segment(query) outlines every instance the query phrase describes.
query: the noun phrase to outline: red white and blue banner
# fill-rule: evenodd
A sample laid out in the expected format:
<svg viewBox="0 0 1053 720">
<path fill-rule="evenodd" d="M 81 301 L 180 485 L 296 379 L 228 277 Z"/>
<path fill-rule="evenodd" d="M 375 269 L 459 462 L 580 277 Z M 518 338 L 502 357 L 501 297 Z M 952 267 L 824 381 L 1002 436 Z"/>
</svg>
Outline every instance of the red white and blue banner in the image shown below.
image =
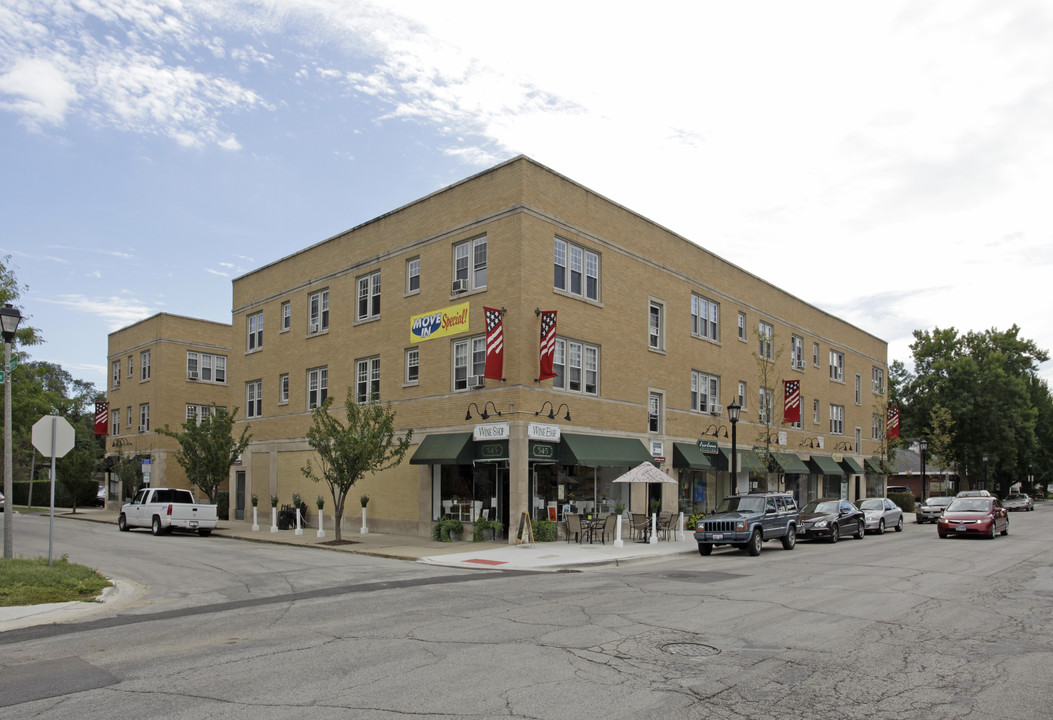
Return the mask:
<svg viewBox="0 0 1053 720">
<path fill-rule="evenodd" d="M 556 311 L 543 311 L 541 315 L 540 350 L 540 371 L 538 380 L 542 381 L 556 377 L 553 367 L 556 333 Z"/>
<path fill-rule="evenodd" d="M 107 435 L 108 431 L 109 415 L 108 402 L 95 402 L 95 412 L 94 435 Z"/>
<path fill-rule="evenodd" d="M 898 438 L 900 429 L 900 416 L 898 407 L 889 407 L 888 410 L 886 425 L 886 438 Z"/>
<path fill-rule="evenodd" d="M 800 380 L 785 380 L 784 422 L 789 423 L 796 423 L 800 422 L 801 416 L 801 405 L 800 384 Z"/>
<path fill-rule="evenodd" d="M 501 380 L 503 376 L 503 310 L 483 306 L 486 323 L 486 349 L 484 377 L 488 379 Z"/>
</svg>

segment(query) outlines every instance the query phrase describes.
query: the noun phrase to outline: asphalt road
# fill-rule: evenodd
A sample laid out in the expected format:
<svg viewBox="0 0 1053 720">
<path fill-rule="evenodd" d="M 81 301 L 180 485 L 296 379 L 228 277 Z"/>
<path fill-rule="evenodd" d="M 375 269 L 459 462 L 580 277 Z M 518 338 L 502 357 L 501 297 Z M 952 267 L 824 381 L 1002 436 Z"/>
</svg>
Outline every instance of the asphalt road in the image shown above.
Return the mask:
<svg viewBox="0 0 1053 720">
<path fill-rule="evenodd" d="M 583 718 L 1049 718 L 1051 714 L 1053 579 L 1053 506 L 1012 515 L 1008 538 L 938 540 L 934 526 L 908 523 L 904 531 L 831 545 L 801 543 L 791 552 L 769 542 L 755 559 L 733 550 L 637 565 L 555 573 L 512 573 L 482 569 L 464 570 L 318 550 L 178 535 L 157 538 L 93 523 L 61 522 L 61 553 L 142 587 L 130 603 L 76 622 L 0 632 L 0 716 L 6 718 L 166 717 L 171 718 Z M 47 554 L 47 518 L 18 518 L 17 553 Z"/>
</svg>

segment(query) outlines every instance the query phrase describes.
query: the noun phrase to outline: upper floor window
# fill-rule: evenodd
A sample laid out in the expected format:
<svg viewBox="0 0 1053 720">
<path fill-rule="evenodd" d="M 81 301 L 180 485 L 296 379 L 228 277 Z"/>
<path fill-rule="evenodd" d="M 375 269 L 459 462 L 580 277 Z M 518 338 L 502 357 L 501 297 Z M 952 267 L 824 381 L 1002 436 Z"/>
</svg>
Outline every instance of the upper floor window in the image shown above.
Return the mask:
<svg viewBox="0 0 1053 720">
<path fill-rule="evenodd" d="M 883 440 L 884 425 L 882 417 L 880 414 L 873 414 L 872 419 L 871 438 L 874 440 Z"/>
<path fill-rule="evenodd" d="M 662 402 L 662 398 L 661 394 L 653 392 L 649 394 L 648 417 L 648 431 L 652 433 L 661 433 L 661 418 L 662 414 L 661 410 Z"/>
<path fill-rule="evenodd" d="M 139 432 L 149 432 L 150 428 L 150 408 L 149 403 L 140 404 L 140 413 Z"/>
<path fill-rule="evenodd" d="M 844 406 L 840 405 L 830 404 L 830 434 L 840 435 L 844 435 Z"/>
<path fill-rule="evenodd" d="M 839 351 L 831 350 L 829 354 L 830 360 L 830 379 L 836 381 L 843 382 L 844 378 L 844 354 Z"/>
<path fill-rule="evenodd" d="M 774 330 L 771 324 L 760 320 L 758 328 L 759 346 L 758 354 L 761 358 L 769 361 L 773 359 L 773 340 Z"/>
<path fill-rule="evenodd" d="M 453 344 L 453 390 L 465 390 L 469 388 L 469 378 L 481 378 L 485 371 L 485 358 L 486 350 L 485 335 L 472 338 L 460 340 Z"/>
<path fill-rule="evenodd" d="M 556 338 L 553 356 L 553 372 L 557 375 L 553 380 L 553 387 L 559 389 L 587 394 L 597 394 L 599 366 L 598 359 L 600 349 L 596 346 L 574 341 Z"/>
<path fill-rule="evenodd" d="M 691 301 L 692 334 L 715 341 L 719 341 L 719 303 L 698 295 L 692 294 Z"/>
<path fill-rule="evenodd" d="M 116 436 L 120 434 L 120 428 L 121 412 L 118 407 L 115 412 L 111 413 L 111 435 Z"/>
<path fill-rule="evenodd" d="M 691 407 L 693 411 L 716 414 L 723 413 L 723 408 L 719 405 L 720 389 L 720 380 L 719 376 L 699 371 L 693 370 L 691 374 Z"/>
<path fill-rule="evenodd" d="M 747 325 L 746 314 L 740 311 L 738 314 L 738 322 L 737 326 L 738 332 L 738 338 L 740 341 L 747 342 Z"/>
<path fill-rule="evenodd" d="M 280 313 L 281 313 L 280 324 L 280 331 L 283 332 L 290 330 L 291 326 L 291 301 L 286 301 L 281 304 Z"/>
<path fill-rule="evenodd" d="M 884 369 L 879 367 L 872 367 L 872 392 L 880 394 L 884 394 L 885 390 L 884 373 Z"/>
<path fill-rule="evenodd" d="M 263 311 L 247 315 L 247 351 L 259 350 L 262 346 L 263 336 Z"/>
<path fill-rule="evenodd" d="M 322 332 L 327 332 L 329 328 L 329 289 L 320 291 L 309 294 L 308 305 L 309 309 L 308 316 L 308 334 L 314 334 Z"/>
<path fill-rule="evenodd" d="M 140 380 L 145 381 L 149 380 L 151 376 L 151 351 L 147 350 L 140 353 Z"/>
<path fill-rule="evenodd" d="M 187 379 L 205 382 L 226 383 L 226 366 L 227 360 L 226 356 L 187 351 Z"/>
<path fill-rule="evenodd" d="M 663 314 L 664 307 L 661 302 L 652 300 L 649 304 L 649 320 L 648 345 L 650 349 L 660 350 L 664 349 L 663 334 L 664 319 Z"/>
<path fill-rule="evenodd" d="M 813 365 L 818 368 L 820 364 L 819 357 L 820 352 L 819 343 L 815 342 L 817 343 L 813 343 Z"/>
<path fill-rule="evenodd" d="M 287 374 L 281 374 L 279 378 L 279 396 L 278 401 L 281 406 L 289 402 L 290 375 L 286 373 Z"/>
<path fill-rule="evenodd" d="M 220 408 L 214 405 L 196 404 L 186 404 L 186 421 L 195 421 L 195 424 L 200 425 L 203 419 L 210 416 L 214 416 Z"/>
<path fill-rule="evenodd" d="M 128 354 L 127 359 L 127 370 L 128 378 L 132 378 L 134 374 L 133 369 L 133 356 Z"/>
<path fill-rule="evenodd" d="M 405 358 L 405 383 L 408 385 L 414 385 L 419 383 L 419 348 L 411 348 L 406 351 Z"/>
<path fill-rule="evenodd" d="M 862 382 L 861 375 L 857 373 L 855 376 L 854 392 L 855 398 L 855 405 L 862 405 Z"/>
<path fill-rule="evenodd" d="M 773 421 L 774 417 L 772 413 L 773 403 L 773 394 L 770 388 L 761 387 L 759 390 L 759 404 L 758 411 L 759 421 L 763 423 L 768 423 Z"/>
<path fill-rule="evenodd" d="M 459 292 L 483 288 L 487 283 L 487 240 L 486 235 L 472 240 L 459 243 L 454 246 L 454 292 Z"/>
<path fill-rule="evenodd" d="M 111 386 L 114 390 L 120 387 L 121 375 L 120 376 L 121 368 L 121 361 L 117 360 L 112 362 L 112 382 Z"/>
<path fill-rule="evenodd" d="M 599 255 L 582 247 L 556 237 L 554 248 L 554 288 L 595 301 L 599 301 Z"/>
<path fill-rule="evenodd" d="M 378 355 L 377 356 L 356 360 L 356 402 L 361 404 L 380 399 L 380 359 Z"/>
<path fill-rule="evenodd" d="M 805 368 L 805 362 L 803 356 L 803 338 L 796 335 L 791 335 L 791 366 L 795 369 L 801 370 Z"/>
<path fill-rule="evenodd" d="M 738 390 L 736 400 L 740 406 L 742 411 L 747 410 L 747 383 L 744 381 L 738 381 Z"/>
<path fill-rule="evenodd" d="M 262 416 L 262 380 L 254 380 L 246 383 L 246 418 L 257 418 Z"/>
<path fill-rule="evenodd" d="M 358 299 L 356 319 L 360 321 L 374 319 L 380 316 L 381 290 L 381 273 L 378 271 L 359 278 L 357 284 L 358 289 L 357 294 Z"/>
<path fill-rule="evenodd" d="M 406 294 L 412 294 L 420 292 L 420 258 L 416 257 L 406 261 Z"/>
<path fill-rule="evenodd" d="M 819 421 L 820 403 L 816 398 L 813 402 L 813 424 L 819 424 L 820 420 Z"/>
<path fill-rule="evenodd" d="M 321 367 L 308 370 L 308 391 L 307 395 L 308 403 L 308 409 L 312 409 L 322 404 L 327 397 L 328 381 L 328 371 L 327 367 Z"/>
</svg>

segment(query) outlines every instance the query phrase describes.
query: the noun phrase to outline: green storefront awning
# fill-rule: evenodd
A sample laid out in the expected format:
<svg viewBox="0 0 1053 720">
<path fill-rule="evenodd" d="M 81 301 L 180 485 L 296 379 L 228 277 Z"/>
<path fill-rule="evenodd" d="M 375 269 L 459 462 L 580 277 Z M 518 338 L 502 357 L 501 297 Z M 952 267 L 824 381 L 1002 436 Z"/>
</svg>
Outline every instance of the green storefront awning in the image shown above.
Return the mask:
<svg viewBox="0 0 1053 720">
<path fill-rule="evenodd" d="M 471 432 L 427 435 L 414 453 L 409 464 L 471 465 L 473 461 L 473 445 Z"/>
<path fill-rule="evenodd" d="M 865 474 L 862 466 L 853 458 L 849 456 L 844 456 L 840 463 L 843 469 L 849 474 Z"/>
<path fill-rule="evenodd" d="M 749 449 L 738 449 L 738 465 L 737 470 L 746 470 L 749 472 L 755 472 L 762 473 L 766 472 L 764 464 L 760 458 L 756 453 Z M 724 471 L 730 471 L 731 457 L 731 448 L 720 447 L 720 455 L 713 456 L 713 458 L 721 458 L 715 462 L 716 469 Z"/>
<path fill-rule="evenodd" d="M 644 462 L 650 462 L 657 465 L 643 443 L 637 439 L 566 433 L 562 433 L 559 448 L 559 463 L 565 465 L 579 465 L 589 467 L 635 467 Z"/>
<path fill-rule="evenodd" d="M 710 458 L 717 457 L 714 455 L 707 455 L 699 450 L 697 444 L 685 443 L 674 443 L 673 462 L 673 468 L 685 468 L 700 471 L 716 469 Z"/>
<path fill-rule="evenodd" d="M 810 474 L 811 471 L 801 458 L 794 453 L 783 453 L 773 452 L 771 455 L 775 462 L 785 474 Z"/>
<path fill-rule="evenodd" d="M 865 458 L 864 463 L 867 474 L 880 475 L 884 474 L 881 464 L 880 458 Z"/>
<path fill-rule="evenodd" d="M 844 477 L 845 473 L 839 464 L 831 457 L 823 455 L 811 455 L 807 463 L 812 474 L 826 475 Z"/>
</svg>

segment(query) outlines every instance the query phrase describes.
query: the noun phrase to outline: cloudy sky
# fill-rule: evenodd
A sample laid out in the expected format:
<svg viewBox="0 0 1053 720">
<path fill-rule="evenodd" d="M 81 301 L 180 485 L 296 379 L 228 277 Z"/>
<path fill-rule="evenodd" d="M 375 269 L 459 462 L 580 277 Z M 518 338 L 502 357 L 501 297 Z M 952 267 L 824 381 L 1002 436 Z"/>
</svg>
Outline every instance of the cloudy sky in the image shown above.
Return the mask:
<svg viewBox="0 0 1053 720">
<path fill-rule="evenodd" d="M 954 326 L 964 331 L 1020 324 L 1023 335 L 1053 350 L 1053 315 L 1048 288 L 1053 257 L 1053 6 L 1041 0 L 717 1 L 640 3 L 393 0 L 377 4 L 347 0 L 2 0 L 0 14 L 0 251 L 26 286 L 21 306 L 47 342 L 31 352 L 105 388 L 106 333 L 161 311 L 230 322 L 231 279 L 518 154 L 524 154 L 889 342 L 889 359 L 908 362 L 912 330 Z"/>
</svg>

